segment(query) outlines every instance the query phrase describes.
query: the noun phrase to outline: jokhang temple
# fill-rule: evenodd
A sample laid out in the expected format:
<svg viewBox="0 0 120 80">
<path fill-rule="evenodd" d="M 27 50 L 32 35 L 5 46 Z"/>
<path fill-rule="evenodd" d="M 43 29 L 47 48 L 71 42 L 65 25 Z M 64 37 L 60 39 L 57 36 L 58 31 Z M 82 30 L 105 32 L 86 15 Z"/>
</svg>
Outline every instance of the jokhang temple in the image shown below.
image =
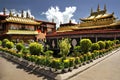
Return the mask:
<svg viewBox="0 0 120 80">
<path fill-rule="evenodd" d="M 26 42 L 26 41 L 31 40 L 38 41 L 40 38 L 41 40 L 46 38 L 46 33 L 54 32 L 56 28 L 56 23 L 52 22 L 48 22 L 39 20 L 36 20 L 30 17 L 31 16 L 27 13 L 26 12 L 26 17 L 24 16 L 24 12 L 22 9 L 21 16 L 18 15 L 14 16 L 11 10 L 8 15 L 7 13 L 6 15 L 6 8 L 3 9 L 3 13 L 4 14 L 0 15 L 0 38 L 1 40 L 6 38 L 12 40 L 22 40 Z"/>
<path fill-rule="evenodd" d="M 84 18 L 79 19 L 81 20 L 80 24 L 75 24 L 71 23 L 71 20 L 70 22 L 65 24 L 61 24 L 60 28 L 55 32 L 51 34 L 47 34 L 46 39 L 47 37 L 47 42 L 50 44 L 51 48 L 56 49 L 58 48 L 58 44 L 57 46 L 58 40 L 59 40 L 63 38 L 71 38 L 72 43 L 71 41 L 72 46 L 77 46 L 75 45 L 79 44 L 80 39 L 84 38 L 88 38 L 92 40 L 92 42 L 97 42 L 99 40 L 111 40 L 120 39 L 120 20 L 116 20 L 118 19 L 114 16 L 114 12 L 109 14 L 110 13 L 107 13 L 106 5 L 104 5 L 104 9 L 102 11 L 99 6 L 99 4 L 97 10 L 98 11 L 93 11 L 91 8 L 91 12 L 89 17 Z"/>
</svg>

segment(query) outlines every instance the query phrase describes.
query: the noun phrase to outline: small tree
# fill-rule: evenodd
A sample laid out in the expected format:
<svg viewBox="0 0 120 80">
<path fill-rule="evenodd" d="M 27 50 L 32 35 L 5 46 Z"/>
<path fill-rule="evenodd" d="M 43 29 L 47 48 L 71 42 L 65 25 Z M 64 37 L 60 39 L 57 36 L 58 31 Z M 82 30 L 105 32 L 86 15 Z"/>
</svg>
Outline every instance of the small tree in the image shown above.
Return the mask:
<svg viewBox="0 0 120 80">
<path fill-rule="evenodd" d="M 99 44 L 97 43 L 93 43 L 91 47 L 91 48 L 92 53 L 94 50 L 99 50 L 100 48 Z"/>
<path fill-rule="evenodd" d="M 66 38 L 59 41 L 60 54 L 62 55 L 62 57 L 66 58 L 66 57 L 70 51 L 71 46 L 70 41 L 68 38 Z"/>
<path fill-rule="evenodd" d="M 73 50 L 73 54 L 72 55 L 76 57 L 78 57 L 80 54 L 80 46 L 75 46 Z"/>
<path fill-rule="evenodd" d="M 90 39 L 82 39 L 80 42 L 81 49 L 83 53 L 86 53 L 91 49 L 92 43 Z"/>
<path fill-rule="evenodd" d="M 9 50 L 10 49 L 14 47 L 14 43 L 9 41 L 7 43 L 6 41 L 6 46 Z"/>
<path fill-rule="evenodd" d="M 21 43 L 17 43 L 16 48 L 18 51 L 18 52 L 22 50 L 24 47 L 25 46 Z"/>
<path fill-rule="evenodd" d="M 114 42 L 112 41 L 105 41 L 106 46 L 104 47 L 107 49 L 113 46 L 114 44 Z"/>
<path fill-rule="evenodd" d="M 100 45 L 100 50 L 103 49 L 105 49 L 105 42 L 103 41 L 98 41 L 99 47 Z"/>
<path fill-rule="evenodd" d="M 6 47 L 6 43 L 10 41 L 7 39 L 3 39 L 2 44 L 3 47 Z"/>
<path fill-rule="evenodd" d="M 44 45 L 34 42 L 30 44 L 29 47 L 30 53 L 33 55 L 39 55 L 41 52 L 42 54 L 44 49 L 43 46 Z"/>
</svg>

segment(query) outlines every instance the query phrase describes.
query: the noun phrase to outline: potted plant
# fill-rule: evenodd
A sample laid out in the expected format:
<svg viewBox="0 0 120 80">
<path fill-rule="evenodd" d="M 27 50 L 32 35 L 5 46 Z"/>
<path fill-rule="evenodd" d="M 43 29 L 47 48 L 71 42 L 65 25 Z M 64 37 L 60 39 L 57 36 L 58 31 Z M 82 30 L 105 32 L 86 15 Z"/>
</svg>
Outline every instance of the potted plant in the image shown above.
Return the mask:
<svg viewBox="0 0 120 80">
<path fill-rule="evenodd" d="M 64 64 L 61 59 L 56 59 L 55 63 L 56 62 L 55 66 L 56 64 L 56 73 L 61 73 L 63 71 L 64 65 Z"/>
<path fill-rule="evenodd" d="M 65 59 L 64 61 L 63 59 L 64 67 L 64 72 L 68 72 L 69 68 L 69 59 Z"/>
<path fill-rule="evenodd" d="M 80 60 L 83 65 L 84 61 L 84 56 L 82 55 L 81 54 L 80 59 Z"/>
<path fill-rule="evenodd" d="M 75 68 L 78 68 L 81 64 L 80 58 L 79 57 L 75 57 Z"/>
<path fill-rule="evenodd" d="M 88 58 L 87 54 L 83 54 L 84 60 L 83 65 L 85 65 L 88 60 Z"/>
<path fill-rule="evenodd" d="M 50 63 L 51 69 L 49 69 L 53 72 L 57 71 L 56 70 L 56 59 L 54 57 L 51 61 L 51 65 Z"/>
<path fill-rule="evenodd" d="M 76 58 L 73 57 L 69 58 L 69 60 L 70 68 L 68 68 L 72 71 L 75 65 L 75 59 Z"/>
<path fill-rule="evenodd" d="M 89 51 L 87 54 L 88 58 L 87 63 L 89 63 L 93 61 L 92 59 L 92 55 Z"/>
</svg>

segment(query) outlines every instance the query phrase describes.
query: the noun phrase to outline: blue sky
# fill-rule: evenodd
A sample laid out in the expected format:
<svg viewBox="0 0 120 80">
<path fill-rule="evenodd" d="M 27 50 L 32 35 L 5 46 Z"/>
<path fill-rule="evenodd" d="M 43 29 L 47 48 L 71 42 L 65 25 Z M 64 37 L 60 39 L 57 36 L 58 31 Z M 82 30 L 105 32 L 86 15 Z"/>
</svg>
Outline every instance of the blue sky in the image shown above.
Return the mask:
<svg viewBox="0 0 120 80">
<path fill-rule="evenodd" d="M 72 14 L 73 16 L 71 18 L 76 20 L 77 23 L 79 20 L 79 18 L 81 18 L 89 16 L 89 14 L 92 7 L 94 11 L 95 11 L 99 3 L 101 9 L 103 9 L 104 5 L 105 4 L 106 4 L 108 12 L 109 13 L 110 13 L 114 12 L 116 17 L 118 17 L 120 20 L 120 0 L 0 0 L 0 10 L 1 12 L 4 7 L 8 9 L 14 9 L 18 11 L 21 10 L 25 10 L 30 9 L 32 14 L 33 15 L 34 15 L 36 19 L 45 20 L 47 20 L 46 15 L 41 13 L 45 12 L 52 7 L 55 8 L 56 6 L 58 7 L 60 12 L 64 12 L 66 7 L 74 7 L 72 6 L 76 7 L 76 9 Z"/>
</svg>

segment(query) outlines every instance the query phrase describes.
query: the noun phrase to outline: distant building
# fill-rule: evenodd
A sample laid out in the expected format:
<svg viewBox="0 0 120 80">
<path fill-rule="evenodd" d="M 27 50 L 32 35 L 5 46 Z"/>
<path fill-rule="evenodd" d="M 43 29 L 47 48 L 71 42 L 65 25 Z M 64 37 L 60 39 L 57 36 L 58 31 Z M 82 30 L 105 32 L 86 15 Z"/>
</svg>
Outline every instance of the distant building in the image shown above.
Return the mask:
<svg viewBox="0 0 120 80">
<path fill-rule="evenodd" d="M 8 16 L 6 13 L 5 7 L 3 10 L 3 15 L 0 15 L 0 39 L 9 38 L 7 39 L 14 40 L 22 40 L 26 41 L 31 40 L 35 40 L 35 41 L 40 39 L 44 40 L 42 39 L 45 39 L 46 33 L 49 32 L 53 32 L 52 29 L 53 31 L 56 27 L 56 24 L 52 22 L 39 21 L 34 19 L 30 17 L 28 13 L 26 13 L 26 17 L 24 17 L 24 11 L 21 12 L 21 16 L 16 15 L 15 17 L 11 11 L 10 12 Z"/>
<path fill-rule="evenodd" d="M 107 39 L 111 40 L 120 39 L 120 20 L 117 20 L 115 16 L 114 17 L 114 12 L 110 14 L 107 13 L 106 5 L 104 5 L 104 9 L 102 11 L 99 6 L 99 4 L 97 10 L 98 11 L 93 11 L 91 8 L 91 11 L 90 16 L 89 16 L 85 18 L 81 18 L 81 23 L 79 24 L 72 25 L 60 26 L 60 28 L 53 34 L 49 34 L 46 36 L 47 40 L 51 47 L 52 48 L 58 48 L 58 44 L 57 46 L 58 40 L 59 40 L 63 38 L 71 38 L 72 42 L 71 41 L 72 46 L 77 46 L 75 45 L 79 44 L 80 39 L 85 38 L 89 38 L 93 41 L 91 42 L 97 42 L 99 40 L 109 40 Z"/>
</svg>

